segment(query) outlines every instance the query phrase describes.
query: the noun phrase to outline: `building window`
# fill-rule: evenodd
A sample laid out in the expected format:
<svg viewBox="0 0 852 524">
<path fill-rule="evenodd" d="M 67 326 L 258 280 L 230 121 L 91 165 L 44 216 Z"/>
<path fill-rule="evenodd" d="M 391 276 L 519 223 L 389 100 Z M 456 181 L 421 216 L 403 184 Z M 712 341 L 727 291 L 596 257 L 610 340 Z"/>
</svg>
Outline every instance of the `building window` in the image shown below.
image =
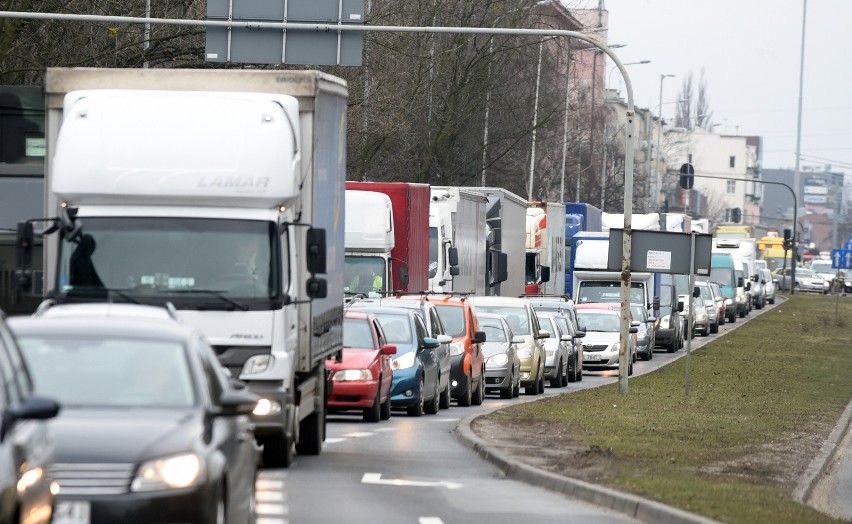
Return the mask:
<svg viewBox="0 0 852 524">
<path fill-rule="evenodd" d="M 736 191 L 736 181 L 732 180 L 728 180 L 730 181 L 727 181 L 727 193 L 730 194 L 734 194 Z"/>
<path fill-rule="evenodd" d="M 734 156 L 730 156 L 729 159 L 729 166 L 730 168 L 734 168 L 735 166 L 735 161 L 736 157 Z"/>
</svg>

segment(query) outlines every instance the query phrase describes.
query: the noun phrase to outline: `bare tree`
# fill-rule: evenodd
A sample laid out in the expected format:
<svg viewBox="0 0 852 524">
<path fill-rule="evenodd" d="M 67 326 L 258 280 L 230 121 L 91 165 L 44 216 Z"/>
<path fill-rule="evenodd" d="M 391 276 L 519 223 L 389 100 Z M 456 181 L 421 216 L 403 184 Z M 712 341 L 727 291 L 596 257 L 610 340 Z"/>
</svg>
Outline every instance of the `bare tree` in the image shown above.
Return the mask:
<svg viewBox="0 0 852 524">
<path fill-rule="evenodd" d="M 676 108 L 675 127 L 681 127 L 689 130 L 700 128 L 710 131 L 712 127 L 712 117 L 713 113 L 709 103 L 708 82 L 706 78 L 704 68 L 702 68 L 697 87 L 697 97 L 695 93 L 696 89 L 692 71 L 685 76 L 681 87 Z"/>
<path fill-rule="evenodd" d="M 702 66 L 698 87 L 695 114 L 696 112 L 696 126 L 704 129 L 708 131 L 712 131 L 712 120 L 713 112 L 709 104 L 708 83 L 705 74 L 705 70 Z"/>
<path fill-rule="evenodd" d="M 694 123 L 693 112 L 693 75 L 691 71 L 684 77 L 678 97 L 678 101 L 676 106 L 675 127 L 689 129 L 693 129 Z"/>
</svg>

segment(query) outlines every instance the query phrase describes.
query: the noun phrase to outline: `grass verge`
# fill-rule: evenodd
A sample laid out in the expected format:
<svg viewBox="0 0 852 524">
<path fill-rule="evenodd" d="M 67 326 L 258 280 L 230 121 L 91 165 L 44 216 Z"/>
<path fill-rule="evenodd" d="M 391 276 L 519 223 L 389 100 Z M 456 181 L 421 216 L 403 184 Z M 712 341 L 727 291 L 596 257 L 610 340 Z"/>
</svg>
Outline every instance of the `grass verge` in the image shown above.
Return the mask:
<svg viewBox="0 0 852 524">
<path fill-rule="evenodd" d="M 692 354 L 690 368 L 690 395 L 685 396 L 685 357 L 651 374 L 630 379 L 627 395 L 620 394 L 616 384 L 515 406 L 490 415 L 497 422 L 532 428 L 536 438 L 556 435 L 568 435 L 586 452 L 551 469 L 583 478 L 582 469 L 594 466 L 593 482 L 648 497 L 717 520 L 734 523 L 830 522 L 834 520 L 792 499 L 793 492 L 805 469 L 835 425 L 852 396 L 852 300 L 841 299 L 837 314 L 834 297 L 797 296 Z"/>
</svg>

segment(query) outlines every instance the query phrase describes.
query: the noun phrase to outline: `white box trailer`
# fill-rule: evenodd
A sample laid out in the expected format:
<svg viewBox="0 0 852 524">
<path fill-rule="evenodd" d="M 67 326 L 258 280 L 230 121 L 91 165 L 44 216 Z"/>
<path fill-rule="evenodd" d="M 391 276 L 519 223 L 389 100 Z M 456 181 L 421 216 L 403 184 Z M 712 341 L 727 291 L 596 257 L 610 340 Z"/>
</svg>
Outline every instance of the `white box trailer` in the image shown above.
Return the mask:
<svg viewBox="0 0 852 524">
<path fill-rule="evenodd" d="M 344 80 L 315 71 L 80 69 L 48 68 L 45 87 L 47 114 L 46 208 L 61 217 L 59 234 L 45 238 L 46 288 L 57 301 L 110 300 L 174 306 L 185 320 L 200 327 L 225 365 L 263 399 L 252 416 L 267 466 L 288 466 L 294 453 L 319 454 L 324 440 L 326 375 L 325 360 L 342 349 L 342 328 L 347 87 Z"/>
<path fill-rule="evenodd" d="M 566 261 L 565 229 L 566 217 L 564 204 L 551 202 L 529 202 L 526 217 L 526 241 L 525 294 L 563 295 L 565 287 Z"/>
<path fill-rule="evenodd" d="M 429 223 L 430 233 L 430 261 L 429 270 L 431 291 L 436 292 L 468 293 L 478 295 L 485 295 L 485 247 L 486 224 L 485 209 L 487 200 L 485 196 L 464 188 L 444 186 L 432 186 Z"/>
</svg>

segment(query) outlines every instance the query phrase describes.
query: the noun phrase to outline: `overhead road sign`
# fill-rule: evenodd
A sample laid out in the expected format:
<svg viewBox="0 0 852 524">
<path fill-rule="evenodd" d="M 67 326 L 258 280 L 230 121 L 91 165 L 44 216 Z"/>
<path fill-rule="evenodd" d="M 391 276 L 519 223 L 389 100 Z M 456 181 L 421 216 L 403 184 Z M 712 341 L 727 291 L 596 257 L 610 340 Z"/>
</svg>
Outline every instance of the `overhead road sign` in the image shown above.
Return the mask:
<svg viewBox="0 0 852 524">
<path fill-rule="evenodd" d="M 832 268 L 837 269 L 852 269 L 852 249 L 833 249 L 831 253 Z"/>
</svg>

